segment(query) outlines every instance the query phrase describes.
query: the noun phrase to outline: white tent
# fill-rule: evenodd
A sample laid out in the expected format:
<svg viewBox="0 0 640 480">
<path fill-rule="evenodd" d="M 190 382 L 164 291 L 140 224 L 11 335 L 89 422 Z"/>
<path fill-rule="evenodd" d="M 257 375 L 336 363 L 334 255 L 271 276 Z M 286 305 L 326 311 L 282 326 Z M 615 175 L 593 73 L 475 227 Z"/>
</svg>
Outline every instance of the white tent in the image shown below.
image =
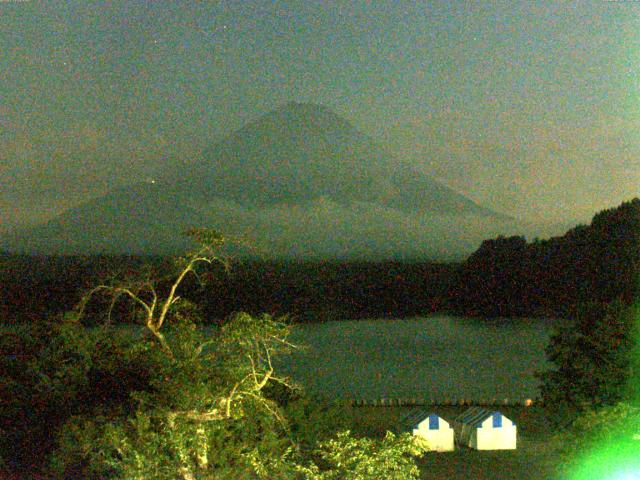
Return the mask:
<svg viewBox="0 0 640 480">
<path fill-rule="evenodd" d="M 428 413 L 423 410 L 413 410 L 406 415 L 401 421 L 401 430 L 410 432 L 414 435 L 419 436 L 425 439 L 429 450 L 442 452 L 454 450 L 454 432 L 449 423 L 434 413 Z"/>
<path fill-rule="evenodd" d="M 453 423 L 456 436 L 456 442 L 460 445 L 462 445 L 479 450 L 491 450 L 516 449 L 517 437 L 517 429 L 515 423 L 497 411 L 491 411 L 477 407 L 469 409 L 455 419 Z"/>
</svg>

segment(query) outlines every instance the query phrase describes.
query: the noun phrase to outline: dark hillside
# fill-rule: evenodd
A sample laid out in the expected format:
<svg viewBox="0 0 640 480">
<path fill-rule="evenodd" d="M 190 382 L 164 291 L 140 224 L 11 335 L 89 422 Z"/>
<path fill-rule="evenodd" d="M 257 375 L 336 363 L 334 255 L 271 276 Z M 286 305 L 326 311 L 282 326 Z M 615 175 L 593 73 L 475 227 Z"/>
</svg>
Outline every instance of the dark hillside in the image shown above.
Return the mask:
<svg viewBox="0 0 640 480">
<path fill-rule="evenodd" d="M 451 302 L 457 312 L 468 314 L 498 316 L 543 315 L 562 316 L 577 305 L 586 302 L 608 303 L 619 297 L 626 303 L 630 303 L 637 290 L 640 271 L 640 199 L 636 198 L 617 207 L 599 212 L 594 216 L 590 226 L 580 225 L 568 231 L 564 236 L 527 243 L 523 237 L 500 237 L 486 241 L 462 264 L 450 295 Z"/>
</svg>

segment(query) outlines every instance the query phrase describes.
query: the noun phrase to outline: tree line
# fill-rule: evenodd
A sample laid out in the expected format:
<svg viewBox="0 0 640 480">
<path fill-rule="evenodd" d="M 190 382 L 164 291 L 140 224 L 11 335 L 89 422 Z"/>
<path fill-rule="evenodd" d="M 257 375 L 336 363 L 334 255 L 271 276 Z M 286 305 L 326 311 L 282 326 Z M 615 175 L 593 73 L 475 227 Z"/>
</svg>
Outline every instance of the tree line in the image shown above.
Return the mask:
<svg viewBox="0 0 640 480">
<path fill-rule="evenodd" d="M 578 225 L 563 236 L 529 242 L 522 236 L 502 237 L 487 240 L 461 264 L 399 261 L 374 262 L 358 261 L 268 261 L 256 259 L 238 259 L 227 275 L 221 275 L 220 265 L 212 266 L 207 274 L 213 282 L 204 289 L 193 279 L 184 286 L 186 296 L 201 306 L 209 322 L 220 320 L 237 310 L 289 315 L 297 322 L 350 318 L 403 317 L 440 312 L 449 312 L 466 315 L 515 317 L 532 316 L 566 317 L 586 302 L 606 304 L 618 298 L 628 304 L 635 292 L 635 277 L 640 269 L 640 199 L 636 198 L 617 207 L 597 213 L 589 225 Z M 100 256 L 56 257 L 3 255 L 0 259 L 0 314 L 4 318 L 23 320 L 49 313 L 62 313 L 77 302 L 78 291 L 105 276 L 135 271 L 142 265 L 152 265 L 159 271 L 170 260 L 162 257 Z"/>
<path fill-rule="evenodd" d="M 629 305 L 637 291 L 637 278 L 640 271 L 640 199 L 636 198 L 617 207 L 599 212 L 594 216 L 590 225 L 580 225 L 568 231 L 565 235 L 544 240 L 535 240 L 529 243 L 522 236 L 502 237 L 485 241 L 458 269 L 449 294 L 449 305 L 456 313 L 484 316 L 548 316 L 564 318 L 572 315 L 585 303 L 608 304 L 618 299 Z"/>
<path fill-rule="evenodd" d="M 209 283 L 203 286 L 194 278 L 188 278 L 183 287 L 183 294 L 201 307 L 206 321 L 214 323 L 239 310 L 255 313 L 266 312 L 275 315 L 287 315 L 295 322 L 309 322 L 321 320 L 413 316 L 442 310 L 457 265 L 422 262 L 411 262 L 271 261 L 251 259 L 237 259 L 227 273 L 220 264 L 209 266 L 204 273 Z M 72 307 L 79 299 L 79 292 L 94 282 L 118 274 L 136 271 L 145 264 L 160 272 L 170 259 L 159 257 L 91 256 L 64 257 L 30 256 L 5 256 L 0 262 L 0 314 L 5 319 L 20 323 L 44 315 L 61 313 Z"/>
</svg>

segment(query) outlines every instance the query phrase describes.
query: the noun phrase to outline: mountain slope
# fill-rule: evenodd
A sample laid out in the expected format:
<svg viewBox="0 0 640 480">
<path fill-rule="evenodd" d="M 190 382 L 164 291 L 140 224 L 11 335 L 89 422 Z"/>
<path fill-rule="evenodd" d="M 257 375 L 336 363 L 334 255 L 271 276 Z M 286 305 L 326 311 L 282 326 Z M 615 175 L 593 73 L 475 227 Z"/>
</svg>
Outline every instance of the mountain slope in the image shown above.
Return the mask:
<svg viewBox="0 0 640 480">
<path fill-rule="evenodd" d="M 278 243 L 281 254 L 316 251 L 330 256 L 335 250 L 348 257 L 352 244 L 369 245 L 357 254 L 396 255 L 410 247 L 412 256 L 426 254 L 421 245 L 428 245 L 430 253 L 443 251 L 456 235 L 448 232 L 452 224 L 463 230 L 459 216 L 498 220 L 505 219 L 410 167 L 327 108 L 311 104 L 289 103 L 245 126 L 211 148 L 188 170 L 168 172 L 153 183 L 138 184 L 117 189 L 104 196 L 76 207 L 42 225 L 4 237 L 0 245 L 12 251 L 58 253 L 171 253 L 185 248 L 188 242 L 180 233 L 192 226 L 212 225 L 226 231 L 235 225 L 243 233 L 257 234 L 267 242 Z M 427 240 L 431 228 L 442 246 Z M 460 244 L 472 249 L 473 242 L 467 238 Z M 322 237 L 322 249 L 312 243 Z M 443 222 L 434 216 L 452 216 Z"/>
<path fill-rule="evenodd" d="M 41 225 L 4 236 L 4 244 L 13 251 L 69 254 L 84 253 L 175 253 L 189 244 L 179 233 L 192 226 L 200 225 L 198 213 L 183 204 L 173 196 L 166 194 L 158 184 L 139 184 L 117 189 L 104 196 L 68 210 L 61 215 Z"/>
<path fill-rule="evenodd" d="M 461 214 L 497 215 L 397 159 L 387 150 L 359 131 L 346 121 L 325 107 L 312 104 L 289 103 L 249 124 L 205 152 L 201 161 L 177 181 L 180 190 L 192 192 L 205 198 L 220 197 L 236 201 L 242 204 L 262 206 L 278 203 L 304 203 L 323 196 L 339 203 L 349 203 L 354 201 L 371 202 L 407 211 L 422 211 Z"/>
</svg>

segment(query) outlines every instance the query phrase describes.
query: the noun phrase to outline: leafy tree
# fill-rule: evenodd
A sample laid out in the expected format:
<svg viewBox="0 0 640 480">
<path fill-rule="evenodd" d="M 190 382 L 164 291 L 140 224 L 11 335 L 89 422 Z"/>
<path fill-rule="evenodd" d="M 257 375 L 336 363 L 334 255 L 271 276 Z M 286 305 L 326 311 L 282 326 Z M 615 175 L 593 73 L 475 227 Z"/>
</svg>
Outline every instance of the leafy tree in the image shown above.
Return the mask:
<svg viewBox="0 0 640 480">
<path fill-rule="evenodd" d="M 21 326 L 10 334 L 6 332 L 0 337 L 0 400 L 0 454 L 8 465 L 18 469 L 32 467 L 51 446 L 51 434 L 70 416 L 91 410 L 93 406 L 111 399 L 117 402 L 121 400 L 121 390 L 140 383 L 139 369 L 124 369 L 126 361 L 111 337 L 101 330 L 83 329 L 74 313 L 48 320 Z M 120 389 L 113 389 L 113 383 L 108 379 L 116 379 Z M 111 357 L 123 358 L 114 364 Z"/>
<path fill-rule="evenodd" d="M 566 422 L 588 406 L 612 405 L 621 400 L 625 393 L 630 371 L 630 354 L 633 343 L 635 316 L 634 309 L 617 300 L 611 304 L 587 303 L 577 309 L 571 321 L 559 324 L 546 349 L 547 358 L 554 364 L 554 369 L 537 374 L 542 381 L 541 390 L 542 398 L 552 411 L 556 414 L 558 421 Z"/>
<path fill-rule="evenodd" d="M 81 316 L 94 295 L 105 293 L 110 297 L 109 310 L 121 298 L 127 298 L 137 306 L 145 334 L 138 336 L 115 357 L 114 363 L 137 364 L 146 382 L 124 387 L 126 400 L 120 402 L 96 401 L 88 409 L 71 412 L 57 436 L 57 449 L 51 457 L 51 469 L 61 478 L 100 478 L 153 479 L 256 478 L 341 478 L 352 473 L 358 478 L 415 478 L 417 470 L 411 456 L 422 451 L 408 435 L 397 438 L 391 435 L 383 440 L 355 439 L 348 432 L 317 446 L 317 440 L 326 437 L 318 428 L 316 443 L 311 437 L 313 432 L 301 414 L 287 419 L 285 406 L 276 400 L 274 386 L 288 390 L 295 388 L 289 380 L 277 374 L 273 358 L 286 353 L 293 347 L 288 341 L 290 326 L 267 315 L 256 317 L 243 313 L 235 314 L 230 320 L 207 331 L 197 327 L 198 309 L 179 297 L 179 287 L 188 275 L 200 276 L 196 266 L 222 260 L 215 251 L 225 240 L 214 232 L 200 230 L 191 233 L 203 244 L 200 250 L 180 260 L 172 281 L 163 290 L 150 277 L 119 283 L 102 284 L 90 290 L 77 310 Z M 78 378 L 81 384 L 88 374 L 85 370 Z M 340 458 L 351 459 L 346 465 Z"/>
<path fill-rule="evenodd" d="M 291 437 L 302 452 L 311 452 L 321 442 L 328 440 L 334 436 L 336 432 L 349 430 L 352 424 L 353 414 L 351 407 L 339 402 L 333 402 L 321 397 L 302 394 L 287 403 L 284 409 Z"/>
<path fill-rule="evenodd" d="M 403 434 L 397 437 L 389 431 L 383 440 L 375 440 L 368 438 L 362 438 L 358 439 L 351 436 L 349 431 L 340 432 L 336 437 L 321 443 L 313 454 L 318 458 L 317 462 L 308 467 L 301 469 L 310 480 L 339 480 L 343 479 L 364 480 L 374 480 L 382 478 L 392 480 L 411 480 L 419 478 L 419 471 L 412 457 L 422 454 L 426 447 L 409 434 Z"/>
<path fill-rule="evenodd" d="M 268 382 L 280 379 L 273 372 L 270 360 L 279 348 L 288 347 L 273 335 L 283 326 L 268 317 L 256 319 L 254 326 L 247 315 L 239 315 L 210 336 L 216 337 L 215 344 L 192 324 L 184 323 L 168 330 L 164 347 L 150 339 L 137 346 L 146 353 L 151 373 L 150 388 L 132 393 L 135 410 L 127 416 L 111 410 L 101 417 L 96 415 L 74 418 L 63 431 L 61 446 L 53 462 L 62 477 L 80 466 L 99 478 L 111 476 L 118 478 L 196 478 L 204 472 L 212 470 L 222 476 L 227 469 L 240 473 L 253 467 L 245 449 L 253 447 L 265 455 L 278 453 L 287 443 L 284 433 L 286 425 L 279 407 L 260 393 Z M 83 444 L 93 446 L 85 451 L 76 447 Z M 239 337 L 245 344 L 237 345 Z"/>
<path fill-rule="evenodd" d="M 136 408 L 131 416 L 118 409 L 105 411 L 103 416 L 89 415 L 71 419 L 61 437 L 61 449 L 53 460 L 57 470 L 63 476 L 69 475 L 69 470 L 88 469 L 84 474 L 114 475 L 129 478 L 147 477 L 164 478 L 195 478 L 196 473 L 211 468 L 209 453 L 212 444 L 230 445 L 220 439 L 230 435 L 228 429 L 238 429 L 238 420 L 247 416 L 252 420 L 240 422 L 243 427 L 241 436 L 260 437 L 260 445 L 264 446 L 266 436 L 260 432 L 277 432 L 276 424 L 285 424 L 276 404 L 260 393 L 271 381 L 289 385 L 287 380 L 275 374 L 272 357 L 289 349 L 287 326 L 266 316 L 255 319 L 245 314 L 239 314 L 207 338 L 197 329 L 192 317 L 195 311 L 189 303 L 181 300 L 177 290 L 188 274 L 198 275 L 196 266 L 224 260 L 217 256 L 216 249 L 224 240 L 216 232 L 202 231 L 191 232 L 203 246 L 192 255 L 179 260 L 177 273 L 167 292 L 162 292 L 149 277 L 120 284 L 101 284 L 89 291 L 79 306 L 80 316 L 94 294 L 105 293 L 111 297 L 110 309 L 122 295 L 138 306 L 147 336 L 134 345 L 134 354 L 140 357 L 150 377 L 147 388 L 129 393 Z M 92 443 L 96 435 L 102 448 L 97 458 L 73 446 Z M 217 459 L 224 458 L 217 449 Z"/>
</svg>

